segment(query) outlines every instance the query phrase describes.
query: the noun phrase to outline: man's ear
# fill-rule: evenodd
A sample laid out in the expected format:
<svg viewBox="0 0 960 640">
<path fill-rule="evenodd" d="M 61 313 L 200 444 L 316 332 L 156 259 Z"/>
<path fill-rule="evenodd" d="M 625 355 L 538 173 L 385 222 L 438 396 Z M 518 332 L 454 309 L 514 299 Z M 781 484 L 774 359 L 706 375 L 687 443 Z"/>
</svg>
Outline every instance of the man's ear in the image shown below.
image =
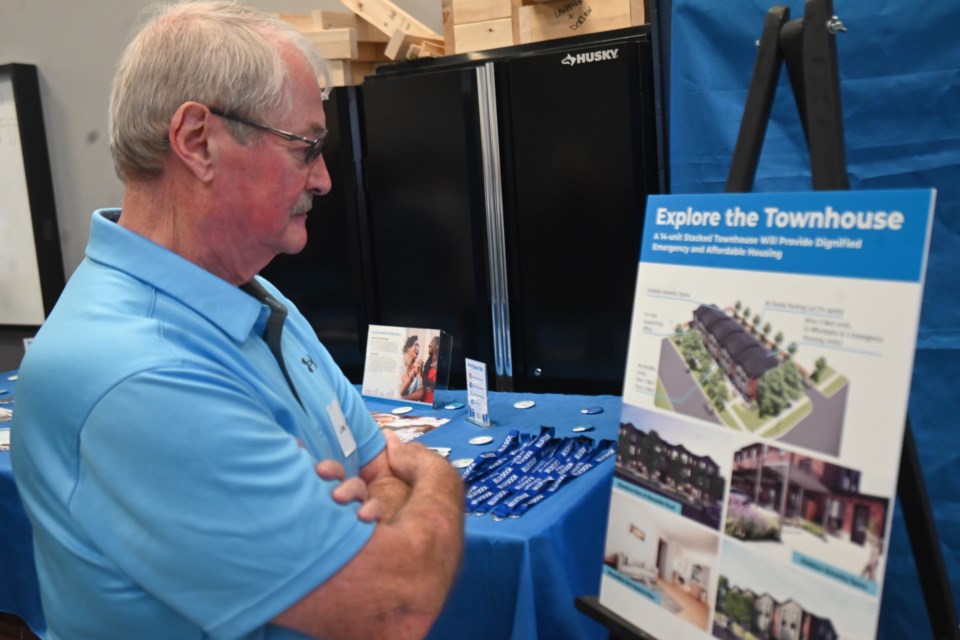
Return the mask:
<svg viewBox="0 0 960 640">
<path fill-rule="evenodd" d="M 215 145 L 211 139 L 211 114 L 207 107 L 195 102 L 184 102 L 177 110 L 171 119 L 168 134 L 172 153 L 180 160 L 182 164 L 200 180 L 205 182 L 212 180 L 214 171 Z"/>
</svg>

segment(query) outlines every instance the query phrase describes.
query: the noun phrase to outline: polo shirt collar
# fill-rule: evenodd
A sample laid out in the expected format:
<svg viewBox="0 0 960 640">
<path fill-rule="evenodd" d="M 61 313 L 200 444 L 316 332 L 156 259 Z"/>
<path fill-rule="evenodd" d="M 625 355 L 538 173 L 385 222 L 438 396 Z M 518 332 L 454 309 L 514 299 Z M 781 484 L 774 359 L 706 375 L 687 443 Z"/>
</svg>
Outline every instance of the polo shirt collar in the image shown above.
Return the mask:
<svg viewBox="0 0 960 640">
<path fill-rule="evenodd" d="M 86 249 L 87 258 L 119 270 L 169 295 L 204 317 L 239 343 L 248 337 L 261 314 L 262 306 L 260 302 L 230 283 L 152 241 L 117 224 L 121 209 L 99 209 L 92 214 L 89 242 Z"/>
</svg>

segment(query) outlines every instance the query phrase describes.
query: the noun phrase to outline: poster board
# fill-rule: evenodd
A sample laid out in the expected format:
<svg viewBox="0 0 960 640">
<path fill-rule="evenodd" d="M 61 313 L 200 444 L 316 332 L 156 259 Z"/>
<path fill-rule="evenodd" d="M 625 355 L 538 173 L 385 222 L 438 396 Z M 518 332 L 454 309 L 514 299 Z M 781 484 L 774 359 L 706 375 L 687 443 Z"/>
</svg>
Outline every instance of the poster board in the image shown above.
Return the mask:
<svg viewBox="0 0 960 640">
<path fill-rule="evenodd" d="M 452 337 L 439 329 L 370 325 L 368 330 L 365 360 L 361 391 L 363 396 L 431 407 L 437 402 L 436 391 L 446 389 L 449 378 Z"/>
<path fill-rule="evenodd" d="M 934 202 L 933 190 L 912 190 L 650 196 L 646 217 L 625 376 L 617 461 L 607 531 L 599 602 L 642 630 L 659 638 L 778 637 L 787 631 L 827 638 L 875 638 L 897 479 Z"/>
<path fill-rule="evenodd" d="M 53 195 L 52 182 L 42 117 L 36 68 L 29 64 L 0 65 L 0 326 L 39 326 L 53 306 L 65 283 Z"/>
</svg>

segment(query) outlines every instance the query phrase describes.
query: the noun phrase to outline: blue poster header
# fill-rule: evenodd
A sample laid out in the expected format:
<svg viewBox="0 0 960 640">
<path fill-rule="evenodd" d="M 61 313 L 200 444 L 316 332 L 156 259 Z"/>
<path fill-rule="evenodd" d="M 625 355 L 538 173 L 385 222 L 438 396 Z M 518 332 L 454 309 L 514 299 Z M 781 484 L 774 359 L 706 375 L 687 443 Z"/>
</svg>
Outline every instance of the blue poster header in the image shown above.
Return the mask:
<svg viewBox="0 0 960 640">
<path fill-rule="evenodd" d="M 922 282 L 933 215 L 935 191 L 931 189 L 906 190 L 828 191 L 785 193 L 743 193 L 652 195 L 648 200 L 640 258 L 642 262 L 748 270 L 916 282 Z"/>
</svg>

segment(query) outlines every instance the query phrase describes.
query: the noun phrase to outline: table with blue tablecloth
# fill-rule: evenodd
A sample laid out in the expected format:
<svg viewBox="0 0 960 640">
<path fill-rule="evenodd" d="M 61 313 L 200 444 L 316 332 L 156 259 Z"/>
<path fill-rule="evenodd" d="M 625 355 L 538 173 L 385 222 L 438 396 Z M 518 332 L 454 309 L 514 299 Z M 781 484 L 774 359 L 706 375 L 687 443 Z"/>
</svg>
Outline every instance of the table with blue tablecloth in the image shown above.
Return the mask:
<svg viewBox="0 0 960 640">
<path fill-rule="evenodd" d="M 521 517 L 499 521 L 490 516 L 467 516 L 464 564 L 449 599 L 429 637 L 433 639 L 544 640 L 607 638 L 607 631 L 574 608 L 575 596 L 598 593 L 614 460 L 609 459 L 563 487 Z M 473 456 L 496 449 L 510 430 L 537 435 L 542 425 L 554 426 L 557 437 L 585 435 L 597 441 L 618 438 L 620 397 L 542 394 L 492 393 L 489 399 L 489 414 L 495 426 L 483 428 L 466 421 L 466 409 L 424 411 L 416 410 L 417 414 L 452 418 L 450 422 L 417 439 L 426 446 L 451 448 L 450 461 Z M 388 411 L 397 405 L 367 399 L 370 409 Z M 481 446 L 469 445 L 469 439 L 484 435 L 494 436 L 491 443 Z M 525 409 L 514 408 L 515 402 L 533 399 L 535 406 Z M 573 427 L 590 423 L 594 430 L 581 434 L 573 431 Z M 464 392 L 452 392 L 452 399 L 464 401 Z M 601 413 L 583 414 L 582 409 L 602 409 Z"/>
<path fill-rule="evenodd" d="M 462 568 L 444 609 L 429 638 L 468 640 L 602 639 L 608 635 L 605 629 L 574 608 L 575 596 L 598 593 L 614 461 L 609 459 L 560 487 L 558 491 L 518 518 L 495 519 L 491 516 L 466 516 L 466 543 Z M 542 426 L 552 426 L 557 437 L 588 437 L 597 442 L 617 439 L 621 398 L 613 396 L 581 396 L 544 394 L 490 393 L 489 402 L 490 427 L 481 427 L 467 421 L 466 408 L 444 409 L 467 401 L 465 391 L 438 392 L 437 410 L 420 404 L 408 415 L 450 419 L 447 423 L 420 436 L 417 441 L 429 447 L 450 448 L 450 461 L 476 457 L 482 452 L 496 450 L 510 431 L 539 435 Z M 18 615 L 41 637 L 45 629 L 33 559 L 30 526 L 14 486 L 8 450 L 0 454 L 0 611 Z M 0 373 L 0 401 L 15 396 L 15 382 L 9 379 L 15 372 Z M 388 413 L 397 407 L 397 403 L 365 398 L 370 411 Z M 468 441 L 478 436 L 492 436 L 491 443 L 475 446 Z M 520 400 L 533 400 L 534 406 L 522 409 L 513 406 Z M 572 427 L 590 424 L 594 428 L 586 433 L 574 432 Z M 599 412 L 584 415 L 583 409 Z"/>
<path fill-rule="evenodd" d="M 9 451 L 0 451 L 0 612 L 11 613 L 20 617 L 37 635 L 42 635 L 45 627 L 39 596 L 39 589 L 35 567 L 30 525 L 17 493 L 12 474 Z M 15 396 L 15 370 L 0 374 L 0 407 L 9 408 L 13 406 L 12 400 Z M 10 422 L 1 422 L 0 428 L 9 427 Z"/>
</svg>

